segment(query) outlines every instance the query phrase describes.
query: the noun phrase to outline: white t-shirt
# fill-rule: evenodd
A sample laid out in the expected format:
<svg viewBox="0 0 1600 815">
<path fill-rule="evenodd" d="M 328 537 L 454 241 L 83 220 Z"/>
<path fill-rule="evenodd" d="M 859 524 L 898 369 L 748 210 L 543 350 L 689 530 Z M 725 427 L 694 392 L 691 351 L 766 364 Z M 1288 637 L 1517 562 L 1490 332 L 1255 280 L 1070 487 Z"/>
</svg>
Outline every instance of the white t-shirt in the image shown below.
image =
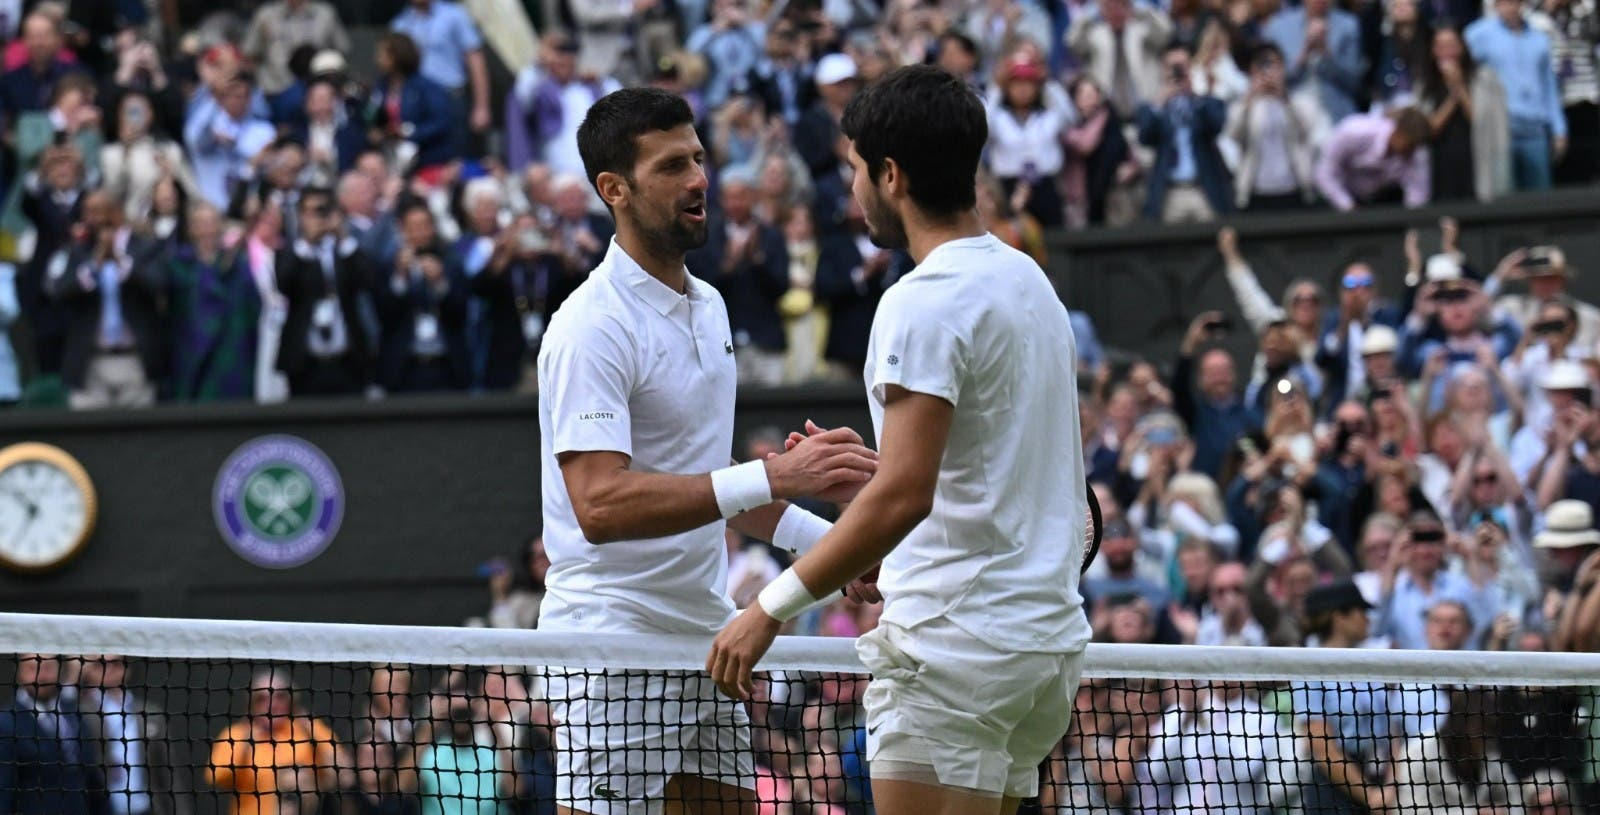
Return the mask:
<svg viewBox="0 0 1600 815">
<path fill-rule="evenodd" d="M 1070 652 L 1084 647 L 1091 635 L 1078 587 L 1087 508 L 1075 376 L 1076 347 L 1067 312 L 1041 269 L 1028 257 L 988 234 L 944 243 L 885 293 L 874 320 L 865 371 L 874 428 L 882 438 L 885 394 L 890 385 L 944 399 L 956 406 L 931 513 L 884 562 L 879 582 L 887 601 L 882 620 L 907 628 L 942 616 L 976 637 L 1016 651 Z"/>
<path fill-rule="evenodd" d="M 580 530 L 556 455 L 576 451 L 615 451 L 631 456 L 632 471 L 696 475 L 728 466 L 732 448 L 736 374 L 726 305 L 712 286 L 689 276 L 687 296 L 678 294 L 647 273 L 614 242 L 602 262 L 553 317 L 540 350 L 538 366 L 544 541 L 551 562 L 539 628 L 560 631 L 711 633 L 720 629 L 735 613 L 726 593 L 727 563 L 723 520 L 675 536 L 591 545 Z"/>
</svg>

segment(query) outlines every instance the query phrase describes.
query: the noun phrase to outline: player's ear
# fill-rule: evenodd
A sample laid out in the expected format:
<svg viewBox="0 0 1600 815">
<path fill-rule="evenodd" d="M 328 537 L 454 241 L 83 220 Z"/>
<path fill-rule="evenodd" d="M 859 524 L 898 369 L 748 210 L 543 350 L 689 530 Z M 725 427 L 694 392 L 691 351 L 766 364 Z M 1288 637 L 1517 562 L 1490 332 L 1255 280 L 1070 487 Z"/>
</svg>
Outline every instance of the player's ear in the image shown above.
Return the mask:
<svg viewBox="0 0 1600 815">
<path fill-rule="evenodd" d="M 899 168 L 898 164 L 894 159 L 886 157 L 883 161 L 883 168 L 879 175 L 879 181 L 887 198 L 893 199 L 903 197 L 909 193 L 909 180 L 905 173 Z"/>
<path fill-rule="evenodd" d="M 627 180 L 622 174 L 606 171 L 598 175 L 595 182 L 599 194 L 603 201 L 614 209 L 618 208 L 627 201 L 631 192 L 631 188 Z"/>
</svg>

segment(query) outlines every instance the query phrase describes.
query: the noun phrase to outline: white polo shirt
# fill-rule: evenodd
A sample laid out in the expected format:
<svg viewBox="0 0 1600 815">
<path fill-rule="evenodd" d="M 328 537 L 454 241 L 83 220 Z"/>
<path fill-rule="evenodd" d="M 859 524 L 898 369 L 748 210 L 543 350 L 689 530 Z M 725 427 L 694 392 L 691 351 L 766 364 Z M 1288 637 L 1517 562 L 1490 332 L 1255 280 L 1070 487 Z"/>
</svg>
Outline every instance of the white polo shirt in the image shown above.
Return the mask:
<svg viewBox="0 0 1600 815">
<path fill-rule="evenodd" d="M 879 583 L 887 601 L 882 620 L 907 628 L 942 616 L 977 638 L 1018 651 L 1074 651 L 1084 646 L 1091 636 L 1078 588 L 1087 507 L 1075 375 L 1076 348 L 1067 313 L 1044 273 L 1031 259 L 988 234 L 944 243 L 885 293 L 874 319 L 865 372 L 874 427 L 882 438 L 885 394 L 889 384 L 941 398 L 956 406 L 931 513 L 883 563 Z"/>
<path fill-rule="evenodd" d="M 613 242 L 603 261 L 551 319 L 538 359 L 544 542 L 551 562 L 539 628 L 560 631 L 706 633 L 718 631 L 736 611 L 726 593 L 727 563 L 723 520 L 672 537 L 590 544 L 579 527 L 556 455 L 576 451 L 616 451 L 630 456 L 634 471 L 680 474 L 706 473 L 730 464 L 737 374 L 724 302 L 714 288 L 690 275 L 687 295 L 680 295 L 650 275 Z"/>
</svg>

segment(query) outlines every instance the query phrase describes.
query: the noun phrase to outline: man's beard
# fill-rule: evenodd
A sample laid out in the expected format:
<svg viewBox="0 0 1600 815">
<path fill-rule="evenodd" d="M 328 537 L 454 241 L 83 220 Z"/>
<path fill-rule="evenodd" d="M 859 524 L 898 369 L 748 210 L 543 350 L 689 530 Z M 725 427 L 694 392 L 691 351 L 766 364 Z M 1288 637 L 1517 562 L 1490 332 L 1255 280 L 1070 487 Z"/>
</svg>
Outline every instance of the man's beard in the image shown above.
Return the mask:
<svg viewBox="0 0 1600 815">
<path fill-rule="evenodd" d="M 877 247 L 892 250 L 901 250 L 908 247 L 908 239 L 903 221 L 895 211 L 884 203 L 874 190 L 867 199 L 859 201 L 863 211 L 870 241 Z"/>
<path fill-rule="evenodd" d="M 684 207 L 699 203 L 704 206 L 705 202 L 703 198 L 677 202 L 665 222 L 647 224 L 636 220 L 636 227 L 643 242 L 652 249 L 653 253 L 663 256 L 680 256 L 704 246 L 708 240 L 708 225 L 706 221 L 695 223 L 685 223 L 681 216 Z"/>
</svg>

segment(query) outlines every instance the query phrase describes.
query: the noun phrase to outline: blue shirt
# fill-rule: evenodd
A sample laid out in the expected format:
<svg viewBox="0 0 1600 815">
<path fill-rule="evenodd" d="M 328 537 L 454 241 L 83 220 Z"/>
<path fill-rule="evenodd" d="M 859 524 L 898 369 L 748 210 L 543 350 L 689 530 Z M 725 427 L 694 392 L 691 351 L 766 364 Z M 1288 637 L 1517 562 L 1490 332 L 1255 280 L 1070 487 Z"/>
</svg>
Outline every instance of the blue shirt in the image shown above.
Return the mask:
<svg viewBox="0 0 1600 815">
<path fill-rule="evenodd" d="M 1382 600 L 1374 624 L 1374 633 L 1389 636 L 1398 649 L 1428 649 L 1425 622 L 1426 612 L 1436 603 L 1443 600 L 1454 600 L 1464 604 L 1472 617 L 1473 631 L 1464 647 L 1468 650 L 1480 650 L 1483 636 L 1501 609 L 1493 591 L 1475 586 L 1468 577 L 1441 569 L 1434 577 L 1432 591 L 1425 592 L 1406 569 L 1400 572 L 1390 595 Z"/>
<path fill-rule="evenodd" d="M 1172 182 L 1180 184 L 1193 184 L 1197 176 L 1197 168 L 1193 144 L 1193 103 L 1191 97 L 1179 96 L 1168 102 L 1166 113 L 1174 128 L 1174 137 L 1173 142 L 1176 156 L 1168 176 Z"/>
<path fill-rule="evenodd" d="M 467 85 L 466 57 L 469 52 L 483 49 L 483 40 L 475 24 L 468 13 L 456 3 L 443 0 L 432 0 L 428 12 L 421 12 L 414 6 L 408 6 L 391 24 L 392 30 L 406 34 L 414 40 L 421 54 L 420 74 L 449 91 L 459 91 Z"/>
<path fill-rule="evenodd" d="M 1381 684 L 1360 682 L 1312 682 L 1293 684 L 1291 690 L 1291 703 L 1296 717 L 1324 721 L 1334 734 L 1342 752 L 1367 764 L 1390 756 L 1390 740 L 1404 732 L 1401 703 L 1394 691 Z"/>
<path fill-rule="evenodd" d="M 1493 69 L 1505 89 L 1509 114 L 1511 119 L 1546 124 L 1557 138 L 1567 136 L 1567 125 L 1552 61 L 1550 41 L 1545 34 L 1528 26 L 1526 20 L 1520 30 L 1512 32 L 1498 16 L 1486 16 L 1469 25 L 1464 32 L 1464 40 L 1475 60 Z"/>
<path fill-rule="evenodd" d="M 417 767 L 418 791 L 423 815 L 499 815 L 496 751 L 493 746 L 470 744 L 456 745 L 446 740 L 433 745 L 422 754 Z"/>
</svg>

